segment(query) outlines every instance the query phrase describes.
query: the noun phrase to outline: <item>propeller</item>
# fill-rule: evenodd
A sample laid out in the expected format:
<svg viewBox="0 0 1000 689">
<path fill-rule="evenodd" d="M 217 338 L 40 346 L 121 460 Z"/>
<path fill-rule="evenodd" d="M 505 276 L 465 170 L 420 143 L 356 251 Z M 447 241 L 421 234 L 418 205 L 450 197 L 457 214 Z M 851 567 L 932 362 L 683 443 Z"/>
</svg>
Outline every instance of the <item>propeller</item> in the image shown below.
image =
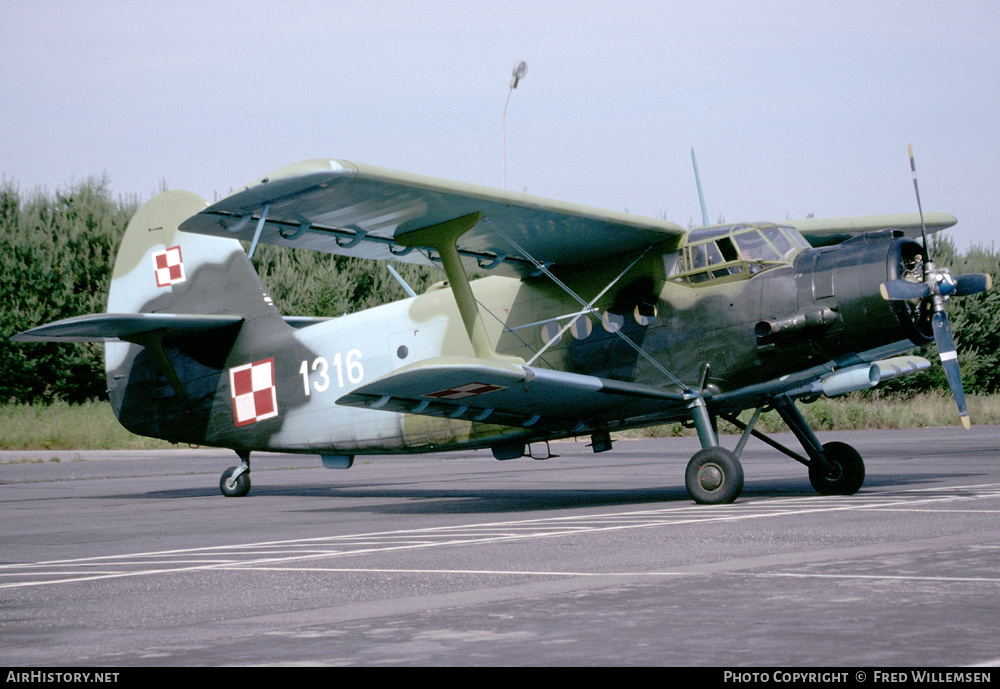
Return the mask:
<svg viewBox="0 0 1000 689">
<path fill-rule="evenodd" d="M 931 323 L 933 335 L 948 382 L 957 405 L 963 426 L 969 430 L 970 423 L 955 345 L 949 320 L 944 309 L 944 303 L 949 297 L 970 295 L 989 289 L 992 281 L 990 275 L 973 273 L 952 276 L 946 268 L 937 268 L 930 256 L 919 193 L 912 144 L 908 150 L 915 193 L 920 216 L 924 255 L 922 282 L 898 279 L 887 281 L 880 286 L 881 296 L 887 300 L 921 300 L 921 312 L 932 312 Z"/>
</svg>

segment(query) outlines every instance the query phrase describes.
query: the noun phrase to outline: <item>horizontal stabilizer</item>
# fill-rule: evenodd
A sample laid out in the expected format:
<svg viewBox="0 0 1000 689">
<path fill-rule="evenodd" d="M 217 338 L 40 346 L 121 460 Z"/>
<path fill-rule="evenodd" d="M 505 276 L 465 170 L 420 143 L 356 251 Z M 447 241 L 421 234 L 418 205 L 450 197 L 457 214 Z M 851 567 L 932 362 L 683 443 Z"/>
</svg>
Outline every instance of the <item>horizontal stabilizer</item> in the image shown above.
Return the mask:
<svg viewBox="0 0 1000 689">
<path fill-rule="evenodd" d="M 313 325 L 326 322 L 333 319 L 329 317 L 289 316 L 282 316 L 283 321 L 292 328 L 299 329 Z"/>
<path fill-rule="evenodd" d="M 237 325 L 243 321 L 243 316 L 234 315 L 172 314 L 168 313 L 140 313 L 136 314 L 93 314 L 70 318 L 39 326 L 13 336 L 11 340 L 15 342 L 139 342 L 148 334 L 160 332 L 168 336 L 181 337 Z"/>
<path fill-rule="evenodd" d="M 686 397 L 682 392 L 584 375 L 465 357 L 443 357 L 413 364 L 358 388 L 336 402 L 341 405 L 475 421 L 510 426 L 581 431 L 621 419 L 663 414 L 686 408 Z"/>
</svg>

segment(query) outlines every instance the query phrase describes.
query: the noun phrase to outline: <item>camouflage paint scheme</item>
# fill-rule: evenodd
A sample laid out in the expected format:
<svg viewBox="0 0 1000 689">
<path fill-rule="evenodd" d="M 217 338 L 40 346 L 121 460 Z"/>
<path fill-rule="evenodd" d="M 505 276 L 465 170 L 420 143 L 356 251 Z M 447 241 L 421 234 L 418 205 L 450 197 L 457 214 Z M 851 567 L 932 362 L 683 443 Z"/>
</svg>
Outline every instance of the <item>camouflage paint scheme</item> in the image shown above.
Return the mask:
<svg viewBox="0 0 1000 689">
<path fill-rule="evenodd" d="M 107 314 L 80 317 L 27 331 L 20 340 L 106 340 L 107 379 L 113 409 L 123 425 L 135 433 L 174 441 L 233 448 L 247 461 L 251 450 L 319 453 L 349 466 L 352 456 L 492 446 L 498 459 L 519 456 L 528 442 L 593 433 L 595 442 L 611 430 L 694 418 L 707 449 L 715 444 L 697 407 L 706 408 L 711 417 L 769 404 L 781 396 L 815 395 L 816 383 L 836 372 L 894 356 L 931 337 L 927 321 L 907 303 L 879 297 L 882 282 L 908 278 L 922 247 L 904 235 L 919 227 L 916 214 L 717 226 L 689 231 L 670 223 L 339 161 L 314 160 L 281 169 L 212 205 L 189 192 L 167 191 L 144 205 L 130 223 L 115 263 Z M 240 240 L 292 246 L 380 260 L 443 261 L 448 279 L 418 296 L 339 318 L 289 319 L 280 314 L 254 271 Z M 927 214 L 931 231 L 955 224 L 947 214 Z M 488 275 L 469 283 L 467 269 Z"/>
</svg>

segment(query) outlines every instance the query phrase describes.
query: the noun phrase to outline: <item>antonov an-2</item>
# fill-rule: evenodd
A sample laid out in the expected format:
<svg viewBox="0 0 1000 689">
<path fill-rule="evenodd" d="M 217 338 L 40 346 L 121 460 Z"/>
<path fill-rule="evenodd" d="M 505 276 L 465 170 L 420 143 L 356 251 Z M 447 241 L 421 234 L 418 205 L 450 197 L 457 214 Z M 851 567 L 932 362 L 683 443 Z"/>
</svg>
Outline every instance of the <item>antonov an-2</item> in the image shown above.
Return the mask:
<svg viewBox="0 0 1000 689">
<path fill-rule="evenodd" d="M 248 494 L 251 451 L 318 453 L 329 468 L 349 468 L 357 455 L 489 448 L 498 460 L 521 458 L 532 443 L 588 435 L 594 452 L 610 451 L 615 431 L 676 421 L 693 423 L 703 448 L 686 466 L 686 487 L 697 503 L 735 501 L 744 485 L 739 455 L 751 432 L 806 465 L 812 485 L 822 494 L 854 494 L 864 483 L 864 461 L 850 445 L 819 442 L 794 404 L 796 399 L 847 393 L 931 365 L 904 352 L 935 338 L 964 422 L 968 417 L 944 300 L 989 289 L 988 275 L 951 276 L 928 257 L 925 233 L 954 225 L 955 217 L 939 213 L 729 224 L 689 230 L 668 222 L 338 160 L 317 159 L 282 168 L 211 205 L 193 193 L 169 190 L 146 203 L 132 219 L 117 254 L 106 313 L 65 319 L 15 336 L 18 341 L 105 341 L 108 391 L 116 417 L 129 431 L 174 442 L 232 448 L 243 461 L 222 474 L 221 491 L 229 497 Z M 250 242 L 250 256 L 260 242 L 372 259 L 441 265 L 447 280 L 405 300 L 337 318 L 287 317 L 278 312 L 240 242 Z M 802 443 L 804 457 L 753 429 L 761 409 L 774 407 Z M 716 417 L 729 419 L 745 430 L 732 452 L 720 445 Z M 747 424 L 735 417 L 744 409 L 758 410 Z M 471 282 L 467 271 L 486 275 Z"/>
</svg>

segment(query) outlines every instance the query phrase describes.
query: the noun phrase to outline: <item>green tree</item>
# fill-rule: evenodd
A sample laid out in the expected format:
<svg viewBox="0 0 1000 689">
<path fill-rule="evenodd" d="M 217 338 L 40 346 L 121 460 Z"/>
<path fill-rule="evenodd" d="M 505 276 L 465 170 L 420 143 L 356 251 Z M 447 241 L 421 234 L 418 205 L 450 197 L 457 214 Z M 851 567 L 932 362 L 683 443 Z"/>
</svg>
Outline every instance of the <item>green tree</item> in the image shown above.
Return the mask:
<svg viewBox="0 0 1000 689">
<path fill-rule="evenodd" d="M 78 402 L 104 395 L 103 354 L 100 346 L 89 344 L 64 345 L 48 343 L 14 344 L 7 338 L 27 327 L 77 315 L 104 311 L 114 256 L 122 234 L 137 205 L 136 200 L 111 201 L 106 178 L 90 178 L 52 196 L 37 191 L 23 198 L 17 186 L 5 179 L 0 187 L 0 282 L 4 307 L 0 314 L 0 364 L 5 372 L 0 382 L 0 400 L 47 401 L 57 399 Z"/>
</svg>

